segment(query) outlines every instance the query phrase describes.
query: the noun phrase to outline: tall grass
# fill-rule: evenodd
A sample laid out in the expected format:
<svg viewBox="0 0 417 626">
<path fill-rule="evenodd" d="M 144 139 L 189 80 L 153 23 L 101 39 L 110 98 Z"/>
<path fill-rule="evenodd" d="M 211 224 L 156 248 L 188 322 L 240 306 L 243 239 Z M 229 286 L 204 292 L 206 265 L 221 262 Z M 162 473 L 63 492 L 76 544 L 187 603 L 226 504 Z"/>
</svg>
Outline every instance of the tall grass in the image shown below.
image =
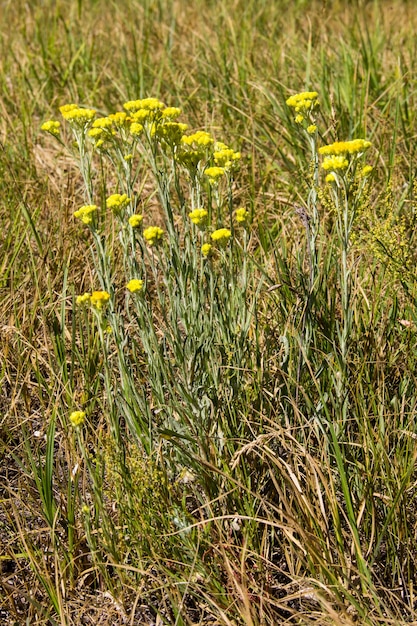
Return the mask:
<svg viewBox="0 0 417 626">
<path fill-rule="evenodd" d="M 415 597 L 416 368 L 414 135 L 415 15 L 412 3 L 360 2 L 177 2 L 166 0 L 117 3 L 83 2 L 3 3 L 0 15 L 0 100 L 1 332 L 0 505 L 0 622 L 21 624 L 197 624 L 417 624 Z M 94 120 L 122 109 L 125 102 L 150 96 L 183 110 L 178 120 L 189 125 L 175 139 L 153 108 L 136 136 L 123 123 L 101 138 L 88 135 Z M 320 147 L 361 137 L 373 145 L 327 182 Z M 203 171 L 221 164 L 214 143 L 183 144 L 178 137 L 200 130 L 231 146 L 236 158 L 217 182 Z M 297 124 L 288 97 L 302 91 L 318 91 L 320 107 L 306 110 L 308 121 Z M 62 120 L 58 106 L 73 103 L 98 110 L 94 118 L 79 124 Z M 61 120 L 60 139 L 39 130 L 46 119 Z M 73 216 L 85 204 L 98 207 L 87 224 Z M 145 236 L 149 225 L 163 229 L 160 242 Z M 229 231 L 218 247 L 210 235 L 222 227 Z M 208 213 L 195 225 L 189 214 L 200 207 Z M 140 213 L 144 220 L 133 229 L 127 218 Z M 125 288 L 130 279 L 142 280 L 137 292 Z M 365 162 L 374 167 L 367 176 L 359 175 Z M 202 255 L 202 244 L 212 244 L 209 256 Z M 93 291 L 109 294 L 99 302 Z"/>
</svg>

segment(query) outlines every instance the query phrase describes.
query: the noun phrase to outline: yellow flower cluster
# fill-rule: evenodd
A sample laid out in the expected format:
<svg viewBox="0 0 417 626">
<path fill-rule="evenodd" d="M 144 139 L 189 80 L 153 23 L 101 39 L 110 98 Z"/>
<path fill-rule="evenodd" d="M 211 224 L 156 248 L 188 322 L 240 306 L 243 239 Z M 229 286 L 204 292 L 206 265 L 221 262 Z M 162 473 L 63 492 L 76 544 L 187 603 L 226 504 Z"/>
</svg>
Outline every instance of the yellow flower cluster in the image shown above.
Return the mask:
<svg viewBox="0 0 417 626">
<path fill-rule="evenodd" d="M 204 228 L 207 225 L 208 211 L 202 208 L 198 208 L 189 213 L 190 220 L 191 218 L 192 223 L 200 227 L 200 228 Z"/>
<path fill-rule="evenodd" d="M 79 307 L 80 306 L 90 303 L 91 295 L 90 293 L 86 292 L 82 295 L 78 295 L 76 299 L 76 303 Z"/>
<path fill-rule="evenodd" d="M 211 254 L 212 250 L 212 246 L 210 243 L 206 243 L 202 245 L 201 249 L 202 255 L 205 257 L 209 257 Z"/>
<path fill-rule="evenodd" d="M 249 211 L 247 211 L 243 206 L 235 211 L 235 216 L 236 222 L 243 225 L 248 223 L 249 215 Z"/>
<path fill-rule="evenodd" d="M 211 234 L 211 239 L 216 243 L 222 247 L 225 247 L 228 243 L 231 237 L 231 232 L 229 229 L 225 228 L 221 228 L 216 230 Z"/>
<path fill-rule="evenodd" d="M 338 142 L 325 146 L 320 147 L 318 151 L 321 155 L 331 155 L 335 156 L 340 155 L 345 155 L 347 154 L 352 155 L 365 152 L 371 145 L 371 142 L 361 139 L 354 139 L 356 140 Z"/>
<path fill-rule="evenodd" d="M 139 228 L 141 225 L 143 221 L 143 215 L 139 214 L 135 214 L 131 216 L 130 216 L 128 221 L 131 227 L 134 228 Z"/>
<path fill-rule="evenodd" d="M 217 166 L 228 169 L 233 169 L 241 158 L 241 153 L 235 151 L 224 144 L 220 144 L 216 144 L 216 149 L 213 154 L 214 160 Z"/>
<path fill-rule="evenodd" d="M 168 107 L 163 110 L 162 111 L 162 117 L 171 121 L 176 119 L 181 113 L 181 109 L 177 107 Z"/>
<path fill-rule="evenodd" d="M 112 128 L 113 122 L 109 115 L 105 117 L 103 117 L 95 119 L 92 125 L 93 128 L 98 128 L 108 130 Z"/>
<path fill-rule="evenodd" d="M 130 204 L 131 200 L 126 194 L 113 194 L 106 199 L 106 204 L 107 208 L 112 210 L 116 212 L 120 212 Z"/>
<path fill-rule="evenodd" d="M 287 106 L 294 108 L 296 113 L 300 113 L 307 112 L 319 106 L 318 96 L 318 92 L 302 92 L 289 97 L 286 101 Z"/>
<path fill-rule="evenodd" d="M 183 136 L 188 127 L 187 124 L 171 121 L 166 122 L 158 124 L 155 129 L 155 133 L 158 137 L 166 142 L 170 147 L 178 146 L 181 142 Z"/>
<path fill-rule="evenodd" d="M 373 167 L 369 165 L 365 165 L 362 169 L 360 173 L 363 178 L 367 177 L 373 170 Z"/>
<path fill-rule="evenodd" d="M 133 122 L 130 126 L 130 133 L 133 137 L 137 137 L 140 136 L 144 129 L 143 125 L 137 122 Z"/>
<path fill-rule="evenodd" d="M 82 411 L 74 411 L 70 414 L 69 419 L 73 427 L 76 428 L 82 426 L 84 423 L 86 414 Z"/>
<path fill-rule="evenodd" d="M 92 223 L 94 214 L 98 209 L 97 205 L 86 205 L 81 207 L 76 211 L 74 213 L 74 217 L 79 218 L 84 224 L 88 225 Z"/>
<path fill-rule="evenodd" d="M 165 109 L 165 104 L 156 98 L 151 97 L 149 98 L 141 99 L 129 101 L 123 104 L 124 108 L 131 113 L 135 113 L 141 110 L 153 111 L 158 110 Z"/>
<path fill-rule="evenodd" d="M 91 294 L 90 301 L 91 305 L 98 310 L 101 311 L 104 305 L 106 305 L 110 299 L 110 295 L 108 292 L 104 291 L 95 291 Z"/>
<path fill-rule="evenodd" d="M 143 287 L 143 281 L 139 279 L 132 279 L 127 283 L 126 288 L 132 293 L 136 293 L 142 291 Z"/>
<path fill-rule="evenodd" d="M 143 236 L 150 246 L 152 246 L 156 244 L 162 239 L 164 232 L 160 227 L 155 226 L 151 226 L 151 227 L 146 228 L 143 233 Z"/>
<path fill-rule="evenodd" d="M 190 135 L 184 135 L 181 140 L 183 144 L 192 146 L 194 145 L 200 148 L 207 148 L 211 147 L 214 143 L 214 139 L 212 137 L 208 132 L 204 131 L 198 131 Z"/>
<path fill-rule="evenodd" d="M 95 110 L 86 108 L 82 108 L 75 104 L 67 104 L 60 107 L 61 114 L 65 120 L 74 125 L 79 126 L 83 126 L 87 124 L 91 123 L 96 114 Z"/>
<path fill-rule="evenodd" d="M 322 164 L 322 168 L 327 171 L 332 170 L 332 171 L 344 169 L 348 167 L 349 163 L 346 157 L 342 155 L 338 156 L 327 156 L 324 160 Z"/>
<path fill-rule="evenodd" d="M 124 128 L 130 124 L 131 119 L 124 111 L 120 111 L 113 114 L 110 114 L 108 117 L 112 123 L 112 126 L 116 128 L 117 129 L 122 129 Z"/>
<path fill-rule="evenodd" d="M 41 130 L 48 132 L 53 135 L 58 137 L 60 130 L 60 126 L 61 126 L 60 122 L 51 120 L 44 122 L 41 127 Z"/>
<path fill-rule="evenodd" d="M 216 166 L 212 166 L 214 167 L 209 167 L 204 170 L 204 174 L 208 177 L 209 181 L 209 183 L 213 185 L 217 184 L 220 178 L 224 176 L 226 172 L 225 168 Z"/>
</svg>

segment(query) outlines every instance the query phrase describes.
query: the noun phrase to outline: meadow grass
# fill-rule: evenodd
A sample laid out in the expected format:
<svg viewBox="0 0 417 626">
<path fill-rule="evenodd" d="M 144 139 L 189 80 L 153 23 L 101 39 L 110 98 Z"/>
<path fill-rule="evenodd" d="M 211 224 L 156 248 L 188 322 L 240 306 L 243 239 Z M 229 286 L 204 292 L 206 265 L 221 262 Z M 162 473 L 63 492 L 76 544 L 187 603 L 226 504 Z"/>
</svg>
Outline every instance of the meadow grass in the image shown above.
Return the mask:
<svg viewBox="0 0 417 626">
<path fill-rule="evenodd" d="M 416 583 L 416 254 L 415 113 L 416 15 L 412 2 L 226 1 L 141 0 L 2 3 L 0 15 L 0 183 L 1 255 L 0 574 L 0 624 L 251 624 L 417 624 Z M 370 144 L 340 148 L 345 164 L 337 168 L 335 141 L 369 140 Z M 314 94 L 296 111 L 289 97 L 307 91 Z M 47 119 L 61 122 L 58 136 L 41 130 Z M 135 118 L 136 130 L 123 118 L 107 117 L 123 110 Z M 74 117 L 58 107 L 75 102 Z M 165 113 L 166 107 L 181 107 L 181 114 Z M 152 96 L 152 102 L 122 106 Z"/>
</svg>

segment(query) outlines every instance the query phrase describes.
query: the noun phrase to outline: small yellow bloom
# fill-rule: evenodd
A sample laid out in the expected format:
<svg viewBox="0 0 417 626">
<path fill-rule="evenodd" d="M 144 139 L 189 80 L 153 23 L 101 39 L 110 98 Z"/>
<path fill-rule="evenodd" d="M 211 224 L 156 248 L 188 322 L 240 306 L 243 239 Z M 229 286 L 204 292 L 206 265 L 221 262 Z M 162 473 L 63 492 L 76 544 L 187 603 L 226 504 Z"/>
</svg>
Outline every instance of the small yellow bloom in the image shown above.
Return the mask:
<svg viewBox="0 0 417 626">
<path fill-rule="evenodd" d="M 249 214 L 250 216 L 249 211 L 248 211 L 243 207 L 238 209 L 235 212 L 235 217 L 236 221 L 240 224 L 248 224 Z"/>
<path fill-rule="evenodd" d="M 104 305 L 106 305 L 110 299 L 110 295 L 108 292 L 104 291 L 94 291 L 91 296 L 90 301 L 92 306 L 98 310 L 101 311 Z"/>
<path fill-rule="evenodd" d="M 348 160 L 342 155 L 338 156 L 327 156 L 324 160 L 322 164 L 322 168 L 327 171 L 329 170 L 333 170 L 346 169 L 349 164 Z"/>
<path fill-rule="evenodd" d="M 132 279 L 127 283 L 126 288 L 132 293 L 136 293 L 142 291 L 143 287 L 143 281 L 139 279 Z"/>
<path fill-rule="evenodd" d="M 134 137 L 138 137 L 143 131 L 143 125 L 137 122 L 133 122 L 130 126 L 130 134 L 134 136 Z"/>
<path fill-rule="evenodd" d="M 192 223 L 200 227 L 200 228 L 204 228 L 206 226 L 207 222 L 208 215 L 208 211 L 202 208 L 198 208 L 189 213 L 190 220 L 191 218 Z"/>
<path fill-rule="evenodd" d="M 94 139 L 100 138 L 100 137 L 104 132 L 103 128 L 94 127 L 89 130 L 87 134 L 90 137 Z"/>
<path fill-rule="evenodd" d="M 113 126 L 117 129 L 125 127 L 125 125 L 129 123 L 130 119 L 124 111 L 120 111 L 113 114 L 111 114 L 107 117 L 111 120 Z"/>
<path fill-rule="evenodd" d="M 307 126 L 307 131 L 308 133 L 314 135 L 317 130 L 317 126 L 314 124 Z"/>
<path fill-rule="evenodd" d="M 177 122 L 169 121 L 159 124 L 155 130 L 157 136 L 165 141 L 168 145 L 173 146 L 177 146 L 181 143 L 181 139 L 184 133 L 187 129 L 187 124 Z"/>
<path fill-rule="evenodd" d="M 294 109 L 296 113 L 307 112 L 311 111 L 319 106 L 318 96 L 318 92 L 303 92 L 289 97 L 286 101 L 286 105 Z"/>
<path fill-rule="evenodd" d="M 166 107 L 162 112 L 162 117 L 171 120 L 175 120 L 181 113 L 181 109 L 177 107 Z"/>
<path fill-rule="evenodd" d="M 111 118 L 108 116 L 104 117 L 98 118 L 93 122 L 92 127 L 95 128 L 105 129 L 109 129 L 111 128 L 113 123 Z"/>
<path fill-rule="evenodd" d="M 131 216 L 130 216 L 128 221 L 131 227 L 134 228 L 139 228 L 141 225 L 143 221 L 143 215 L 139 214 L 135 214 Z"/>
<path fill-rule="evenodd" d="M 131 200 L 126 194 L 113 194 L 106 199 L 106 205 L 108 209 L 111 209 L 116 212 L 120 211 L 127 207 L 130 204 Z"/>
<path fill-rule="evenodd" d="M 201 248 L 201 252 L 204 257 L 208 257 L 211 255 L 212 251 L 212 244 L 208 243 L 204 243 Z"/>
<path fill-rule="evenodd" d="M 150 246 L 152 246 L 159 242 L 162 239 L 164 232 L 160 227 L 155 226 L 151 226 L 151 227 L 146 228 L 143 233 L 143 236 Z"/>
<path fill-rule="evenodd" d="M 214 231 L 211 235 L 211 239 L 222 247 L 225 247 L 228 243 L 231 237 L 231 232 L 229 229 L 225 228 L 221 228 Z"/>
<path fill-rule="evenodd" d="M 331 182 L 335 182 L 336 178 L 334 174 L 332 172 L 325 177 L 326 182 L 331 183 Z"/>
<path fill-rule="evenodd" d="M 60 122 L 51 120 L 44 122 L 41 127 L 41 130 L 48 132 L 53 135 L 58 137 L 60 130 L 60 126 L 61 126 Z"/>
<path fill-rule="evenodd" d="M 145 98 L 124 103 L 123 107 L 129 112 L 134 113 L 141 109 L 152 111 L 163 109 L 165 108 L 164 103 L 160 101 L 156 98 Z"/>
<path fill-rule="evenodd" d="M 87 292 L 86 292 L 82 295 L 78 295 L 76 298 L 76 305 L 81 306 L 90 302 L 91 296 L 91 294 Z"/>
<path fill-rule="evenodd" d="M 373 170 L 373 167 L 369 165 L 366 165 L 362 168 L 361 172 L 361 176 L 364 177 L 368 176 Z"/>
<path fill-rule="evenodd" d="M 94 214 L 98 209 L 97 205 L 86 205 L 81 207 L 81 208 L 74 212 L 74 217 L 79 218 L 84 224 L 88 225 L 92 223 Z"/>
<path fill-rule="evenodd" d="M 226 147 L 226 148 L 219 150 L 215 151 L 213 155 L 216 165 L 220 167 L 227 168 L 231 168 L 235 166 L 237 162 L 241 157 L 240 152 L 236 152 L 231 149 Z"/>
<path fill-rule="evenodd" d="M 74 428 L 78 428 L 84 424 L 85 418 L 86 415 L 84 411 L 75 411 L 70 414 L 69 419 L 71 423 Z"/>
<path fill-rule="evenodd" d="M 348 154 L 352 155 L 364 152 L 371 146 L 371 142 L 361 139 L 354 139 L 356 140 L 347 141 L 335 142 L 329 145 L 320 147 L 318 152 L 323 155 L 343 155 Z"/>
<path fill-rule="evenodd" d="M 299 114 L 297 114 L 295 118 L 295 122 L 298 124 L 302 124 L 304 120 L 305 119 L 303 115 Z"/>
<path fill-rule="evenodd" d="M 72 104 L 66 104 L 59 107 L 59 109 L 62 115 L 63 115 L 71 111 L 79 108 L 77 104 Z"/>
<path fill-rule="evenodd" d="M 196 144 L 197 146 L 206 148 L 211 146 L 214 144 L 214 140 L 208 132 L 204 131 L 198 131 L 193 134 L 189 135 L 184 135 L 181 140 L 183 144 L 189 145 Z"/>
<path fill-rule="evenodd" d="M 72 105 L 65 105 L 59 108 L 64 119 L 71 124 L 78 126 L 83 126 L 90 123 L 93 119 L 96 114 L 95 110 L 86 108 L 82 108 L 76 105 L 70 104 Z"/>
<path fill-rule="evenodd" d="M 225 169 L 222 167 L 212 166 L 214 167 L 205 168 L 204 173 L 209 179 L 210 184 L 217 184 L 219 180 L 225 173 Z"/>
</svg>

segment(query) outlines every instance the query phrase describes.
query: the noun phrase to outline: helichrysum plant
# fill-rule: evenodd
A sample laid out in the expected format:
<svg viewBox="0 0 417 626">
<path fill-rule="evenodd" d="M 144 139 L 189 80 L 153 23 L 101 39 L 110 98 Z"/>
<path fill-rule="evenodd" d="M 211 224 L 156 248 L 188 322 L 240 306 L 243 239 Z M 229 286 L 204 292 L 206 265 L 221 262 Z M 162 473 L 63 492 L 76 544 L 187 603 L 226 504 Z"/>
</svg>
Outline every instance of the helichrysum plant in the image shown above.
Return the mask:
<svg viewBox="0 0 417 626">
<path fill-rule="evenodd" d="M 249 211 L 235 205 L 233 188 L 241 154 L 205 131 L 189 132 L 187 125 L 178 120 L 182 111 L 176 107 L 168 107 L 156 97 L 127 101 L 122 110 L 99 118 L 94 110 L 71 104 L 60 107 L 63 120 L 75 140 L 72 147 L 84 181 L 85 204 L 74 212 L 74 218 L 90 233 L 95 282 L 89 291 L 76 296 L 75 301 L 80 323 L 91 326 L 101 345 L 105 410 L 114 453 L 113 463 L 123 463 L 113 474 L 121 476 L 122 488 L 131 490 L 131 467 L 126 466 L 126 458 L 132 458 L 131 447 L 126 451 L 126 441 L 132 441 L 138 453 L 150 459 L 156 450 L 164 449 L 166 469 L 173 480 L 179 472 L 191 472 L 198 459 L 216 464 L 228 436 L 242 434 L 245 426 L 237 417 L 240 384 L 246 383 L 252 365 L 250 328 L 255 315 L 256 291 L 248 251 L 251 221 Z M 78 438 L 86 465 L 92 472 L 96 496 L 100 485 L 85 443 L 88 431 Z M 78 429 L 83 425 L 84 411 L 71 413 L 70 422 Z M 50 121 L 42 129 L 55 136 L 61 131 L 61 123 Z M 142 183 L 145 176 L 152 179 L 152 191 L 144 193 Z M 108 542 L 113 545 L 116 540 L 108 529 Z M 104 172 L 102 180 L 97 178 L 97 171 Z M 120 523 L 134 524 L 124 518 Z M 132 514 L 132 502 L 127 509 Z"/>
</svg>

